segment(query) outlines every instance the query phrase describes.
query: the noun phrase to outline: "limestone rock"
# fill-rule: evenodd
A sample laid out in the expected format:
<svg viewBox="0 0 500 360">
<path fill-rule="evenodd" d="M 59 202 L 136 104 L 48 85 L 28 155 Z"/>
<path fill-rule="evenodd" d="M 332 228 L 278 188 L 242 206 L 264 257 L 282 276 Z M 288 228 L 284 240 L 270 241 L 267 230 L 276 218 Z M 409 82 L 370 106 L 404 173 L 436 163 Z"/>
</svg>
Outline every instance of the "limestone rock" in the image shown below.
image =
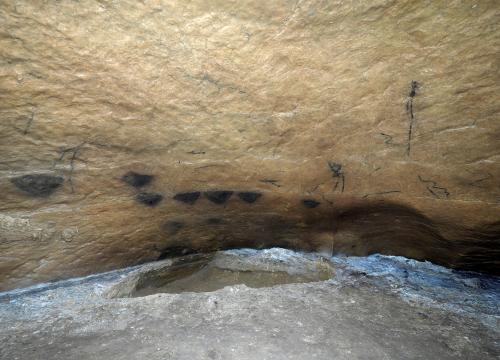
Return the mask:
<svg viewBox="0 0 500 360">
<path fill-rule="evenodd" d="M 363 254 L 377 251 L 427 259 L 447 265 L 474 269 L 479 260 L 492 270 L 497 264 L 490 259 L 498 255 L 498 226 L 485 225 L 500 220 L 500 185 L 499 56 L 498 1 L 316 1 L 160 1 L 74 1 L 43 2 L 7 0 L 0 4 L 0 283 L 0 289 L 112 269 L 157 258 L 173 249 L 186 251 L 245 246 L 266 247 L 270 244 L 307 250 L 336 251 Z M 47 190 L 18 183 L 16 179 L 38 179 L 52 179 Z M 189 202 L 173 200 L 186 193 L 213 194 L 219 192 L 212 203 L 205 195 Z M 377 227 L 380 235 L 367 238 L 364 223 Z M 371 211 L 359 217 L 341 216 L 367 208 Z M 155 194 L 150 206 L 144 206 L 142 194 Z M 400 224 L 410 219 L 415 234 L 404 237 L 411 231 Z M 237 193 L 262 194 L 249 202 Z M 373 221 L 381 211 L 383 222 Z"/>
</svg>

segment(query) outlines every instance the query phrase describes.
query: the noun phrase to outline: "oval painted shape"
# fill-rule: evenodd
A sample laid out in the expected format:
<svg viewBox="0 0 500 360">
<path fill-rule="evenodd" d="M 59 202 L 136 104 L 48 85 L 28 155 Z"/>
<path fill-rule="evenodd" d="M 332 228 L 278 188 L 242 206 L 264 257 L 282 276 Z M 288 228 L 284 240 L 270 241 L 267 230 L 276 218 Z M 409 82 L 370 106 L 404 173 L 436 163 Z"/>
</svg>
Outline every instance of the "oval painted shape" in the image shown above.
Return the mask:
<svg viewBox="0 0 500 360">
<path fill-rule="evenodd" d="M 261 193 L 257 192 L 239 192 L 237 195 L 241 200 L 246 202 L 249 203 L 253 203 L 259 199 L 262 195 Z"/>
<path fill-rule="evenodd" d="M 173 198 L 174 200 L 182 202 L 189 204 L 193 204 L 197 201 L 200 196 L 201 193 L 198 191 L 194 192 L 184 192 L 176 194 Z"/>
<path fill-rule="evenodd" d="M 152 181 L 153 177 L 152 175 L 142 174 L 133 171 L 129 171 L 124 175 L 122 177 L 122 181 L 134 187 L 141 187 L 147 185 Z"/>
<path fill-rule="evenodd" d="M 136 196 L 136 200 L 141 203 L 148 206 L 153 207 L 157 205 L 163 198 L 163 195 L 162 195 L 158 193 L 150 193 L 142 192 L 144 193 L 140 193 Z"/>
<path fill-rule="evenodd" d="M 309 208 L 314 208 L 320 205 L 320 202 L 317 201 L 313 199 L 303 199 L 302 201 L 303 205 Z"/>
<path fill-rule="evenodd" d="M 233 192 L 234 191 L 221 190 L 219 191 L 207 191 L 204 193 L 207 198 L 212 202 L 218 204 L 223 204 L 232 196 Z"/>
<path fill-rule="evenodd" d="M 17 188 L 25 193 L 35 197 L 45 197 L 50 195 L 59 187 L 63 184 L 64 180 L 63 176 L 58 176 L 46 174 L 30 174 L 14 178 L 10 180 Z"/>
</svg>

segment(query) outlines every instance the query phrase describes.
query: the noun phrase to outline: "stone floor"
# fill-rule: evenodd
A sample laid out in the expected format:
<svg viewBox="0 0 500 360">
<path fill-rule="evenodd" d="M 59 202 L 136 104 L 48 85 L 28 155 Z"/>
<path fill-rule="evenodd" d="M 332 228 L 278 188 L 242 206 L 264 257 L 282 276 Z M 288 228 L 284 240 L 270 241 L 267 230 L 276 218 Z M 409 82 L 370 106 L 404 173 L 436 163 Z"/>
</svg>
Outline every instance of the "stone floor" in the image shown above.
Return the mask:
<svg viewBox="0 0 500 360">
<path fill-rule="evenodd" d="M 143 275 L 173 266 L 172 260 L 76 279 L 41 285 L 0 294 L 0 359 L 149 359 L 440 359 L 495 359 L 499 358 L 500 280 L 471 273 L 459 273 L 434 265 L 402 258 L 376 255 L 362 258 L 336 256 L 330 258 L 278 249 L 256 251 L 246 249 L 221 253 L 226 265 L 244 271 L 266 270 L 286 272 L 285 283 L 298 274 L 304 281 L 304 274 L 314 272 L 320 263 L 321 270 L 332 269 L 330 279 L 321 281 L 278 284 L 258 288 L 240 284 L 232 284 L 211 292 L 159 293 L 141 297 L 123 297 L 126 292 L 121 291 Z"/>
</svg>

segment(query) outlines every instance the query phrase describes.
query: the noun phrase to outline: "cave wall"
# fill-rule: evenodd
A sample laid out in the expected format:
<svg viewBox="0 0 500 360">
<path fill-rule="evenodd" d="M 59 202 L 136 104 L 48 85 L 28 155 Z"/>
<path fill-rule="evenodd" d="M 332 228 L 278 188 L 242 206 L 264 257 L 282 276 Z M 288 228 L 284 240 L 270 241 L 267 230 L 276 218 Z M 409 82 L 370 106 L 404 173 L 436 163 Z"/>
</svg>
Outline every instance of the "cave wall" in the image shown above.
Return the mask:
<svg viewBox="0 0 500 360">
<path fill-rule="evenodd" d="M 126 266 L 174 254 L 225 247 L 278 245 L 320 251 L 337 250 L 358 254 L 379 251 L 451 263 L 464 251 L 433 244 L 433 240 L 454 243 L 453 228 L 474 229 L 500 220 L 500 124 L 499 113 L 500 9 L 497 1 L 322 1 L 318 0 L 278 1 L 68 1 L 4 1 L 0 2 L 0 290 Z M 409 211 L 382 211 L 384 230 L 377 226 L 383 245 L 375 246 L 376 237 L 362 242 L 363 222 L 352 228 L 342 223 L 346 210 L 371 208 L 370 219 L 377 218 L 380 207 Z M 412 217 L 415 232 L 422 226 L 429 231 L 429 243 L 390 228 Z"/>
</svg>

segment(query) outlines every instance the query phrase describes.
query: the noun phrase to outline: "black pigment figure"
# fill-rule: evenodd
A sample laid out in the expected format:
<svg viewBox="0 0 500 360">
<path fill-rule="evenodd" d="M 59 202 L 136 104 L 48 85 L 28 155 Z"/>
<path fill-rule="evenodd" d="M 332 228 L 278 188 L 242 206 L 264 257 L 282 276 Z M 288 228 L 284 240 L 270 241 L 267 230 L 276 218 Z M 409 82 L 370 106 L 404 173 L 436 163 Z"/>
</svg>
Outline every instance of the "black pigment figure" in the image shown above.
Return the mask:
<svg viewBox="0 0 500 360">
<path fill-rule="evenodd" d="M 345 176 L 341 164 L 329 161 L 328 164 L 330 170 L 335 181 L 335 183 L 333 191 L 337 189 L 340 184 L 341 186 L 341 193 L 343 193 L 345 188 Z"/>
<path fill-rule="evenodd" d="M 410 90 L 407 102 L 406 103 L 406 109 L 409 119 L 408 138 L 407 143 L 407 147 L 406 152 L 407 156 L 410 156 L 411 148 L 411 144 L 415 123 L 415 117 L 413 109 L 413 101 L 416 95 L 420 85 L 417 81 L 412 81 L 410 85 Z"/>
</svg>

